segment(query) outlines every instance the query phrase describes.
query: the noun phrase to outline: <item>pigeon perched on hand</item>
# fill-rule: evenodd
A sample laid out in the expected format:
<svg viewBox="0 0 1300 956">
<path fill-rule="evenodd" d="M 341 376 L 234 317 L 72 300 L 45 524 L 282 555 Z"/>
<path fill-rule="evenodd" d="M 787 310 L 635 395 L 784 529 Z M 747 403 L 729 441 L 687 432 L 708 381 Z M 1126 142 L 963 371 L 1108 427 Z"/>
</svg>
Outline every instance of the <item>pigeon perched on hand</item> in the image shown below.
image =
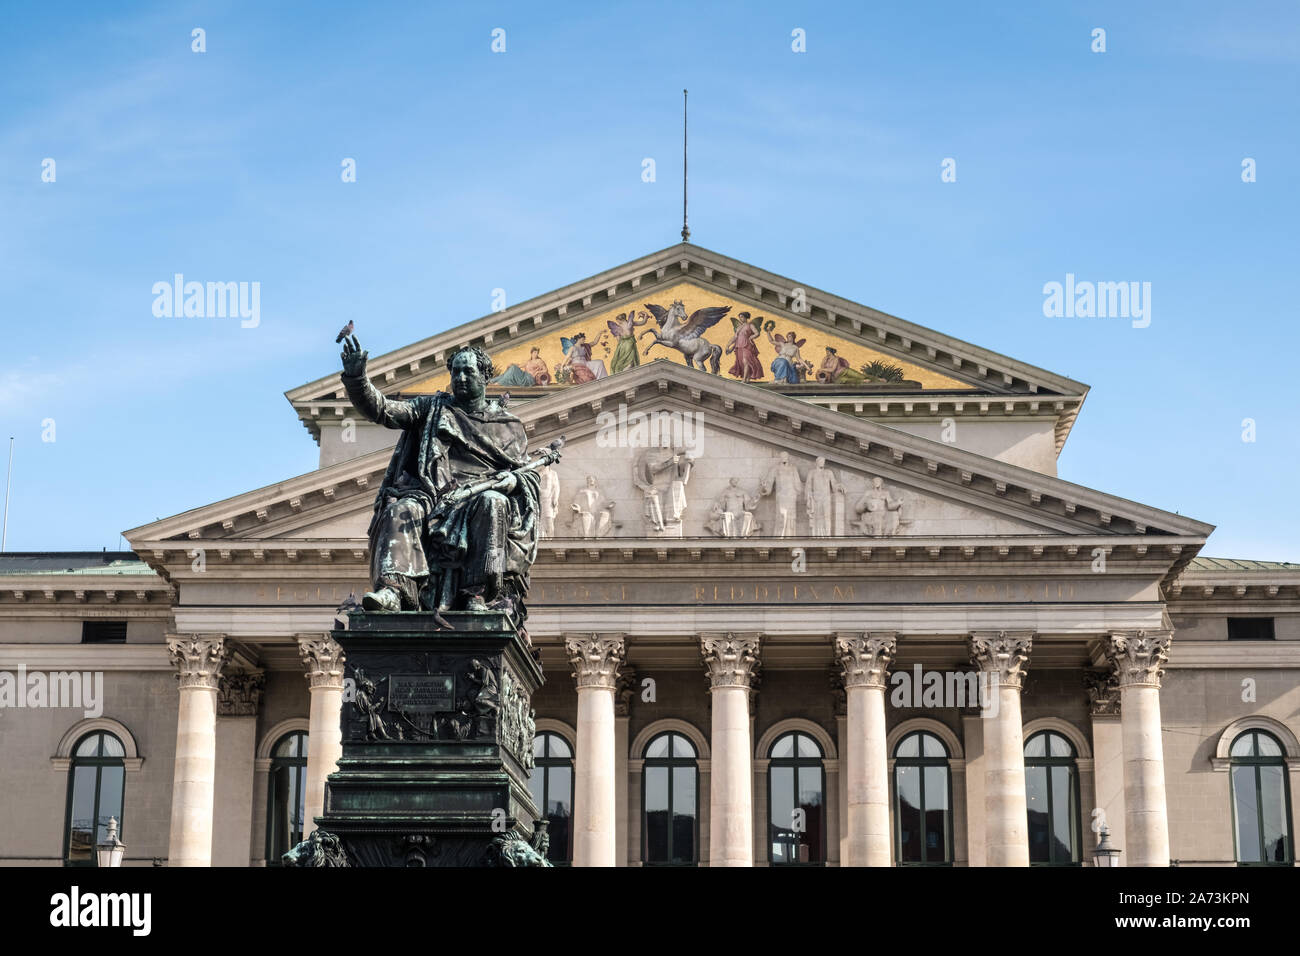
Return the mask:
<svg viewBox="0 0 1300 956">
<path fill-rule="evenodd" d="M 341 342 L 353 333 L 354 327 L 354 323 L 351 319 L 347 324 L 338 334 L 336 338 L 336 344 Z"/>
</svg>

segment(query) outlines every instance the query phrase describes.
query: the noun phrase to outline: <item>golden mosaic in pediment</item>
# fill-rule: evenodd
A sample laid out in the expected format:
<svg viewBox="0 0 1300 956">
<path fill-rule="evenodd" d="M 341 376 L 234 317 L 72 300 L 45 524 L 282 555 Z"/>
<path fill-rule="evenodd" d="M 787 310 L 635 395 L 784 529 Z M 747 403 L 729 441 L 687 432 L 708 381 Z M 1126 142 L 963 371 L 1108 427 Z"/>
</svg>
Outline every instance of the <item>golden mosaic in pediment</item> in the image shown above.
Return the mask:
<svg viewBox="0 0 1300 956">
<path fill-rule="evenodd" d="M 868 387 L 874 382 L 914 384 L 917 389 L 967 389 L 973 386 L 807 324 L 768 316 L 754 306 L 686 282 L 645 295 L 641 302 L 582 319 L 530 341 L 490 351 L 499 374 L 494 383 L 509 387 L 554 387 L 584 383 L 616 374 L 657 358 L 666 358 L 740 381 L 774 385 L 819 384 Z M 430 393 L 447 389 L 449 375 L 444 371 L 403 391 L 408 394 Z"/>
</svg>

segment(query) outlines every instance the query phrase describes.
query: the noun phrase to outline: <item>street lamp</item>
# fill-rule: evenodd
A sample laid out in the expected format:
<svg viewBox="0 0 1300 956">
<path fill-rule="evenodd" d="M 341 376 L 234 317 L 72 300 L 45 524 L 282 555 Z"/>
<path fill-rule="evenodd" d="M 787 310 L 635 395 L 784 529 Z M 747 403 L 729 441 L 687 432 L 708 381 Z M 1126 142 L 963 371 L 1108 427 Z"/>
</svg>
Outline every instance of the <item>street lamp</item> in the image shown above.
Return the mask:
<svg viewBox="0 0 1300 956">
<path fill-rule="evenodd" d="M 120 868 L 126 846 L 118 840 L 117 828 L 118 824 L 114 817 L 110 817 L 105 841 L 96 845 L 97 865 L 102 868 Z"/>
<path fill-rule="evenodd" d="M 1094 867 L 1117 867 L 1119 863 L 1119 857 L 1121 850 L 1112 846 L 1109 841 L 1109 828 L 1103 824 L 1098 835 L 1098 842 L 1093 852 Z"/>
</svg>

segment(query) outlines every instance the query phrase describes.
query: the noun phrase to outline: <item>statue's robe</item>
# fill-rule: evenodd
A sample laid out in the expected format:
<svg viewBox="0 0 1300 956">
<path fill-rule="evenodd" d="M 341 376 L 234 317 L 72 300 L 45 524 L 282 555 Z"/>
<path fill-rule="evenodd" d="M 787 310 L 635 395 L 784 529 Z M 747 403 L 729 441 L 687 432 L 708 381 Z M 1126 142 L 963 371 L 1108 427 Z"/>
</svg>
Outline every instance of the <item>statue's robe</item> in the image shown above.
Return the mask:
<svg viewBox="0 0 1300 956">
<path fill-rule="evenodd" d="M 371 575 L 374 588 L 393 587 L 401 595 L 403 609 L 445 610 L 462 606 L 466 594 L 480 594 L 487 603 L 510 607 L 523 617 L 530 567 L 537 555 L 537 518 L 539 511 L 539 479 L 536 471 L 519 472 L 515 489 L 507 495 L 494 491 L 480 493 L 439 515 L 434 512 L 440 499 L 466 483 L 523 467 L 527 459 L 527 438 L 522 422 L 492 399 L 477 413 L 464 408 L 445 392 L 403 400 L 387 400 L 367 378 L 343 375 L 343 384 L 355 408 L 372 422 L 402 431 L 376 498 L 374 514 L 368 529 L 372 553 Z"/>
</svg>

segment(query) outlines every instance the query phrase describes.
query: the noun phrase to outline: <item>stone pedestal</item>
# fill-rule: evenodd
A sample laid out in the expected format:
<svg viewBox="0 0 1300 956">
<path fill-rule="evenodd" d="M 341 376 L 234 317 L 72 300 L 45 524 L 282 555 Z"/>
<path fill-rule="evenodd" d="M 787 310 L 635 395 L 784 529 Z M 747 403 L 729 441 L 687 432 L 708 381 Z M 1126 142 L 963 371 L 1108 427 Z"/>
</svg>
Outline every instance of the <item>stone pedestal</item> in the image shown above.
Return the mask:
<svg viewBox="0 0 1300 956">
<path fill-rule="evenodd" d="M 539 665 L 503 613 L 446 612 L 444 616 L 455 630 L 436 630 L 432 613 L 351 613 L 348 628 L 331 633 L 346 657 L 341 724 L 342 748 L 337 771 L 328 777 L 323 815 L 316 820 L 318 831 L 291 854 L 299 864 L 312 865 L 317 854 L 332 858 L 334 866 L 466 866 L 538 864 L 537 855 L 529 846 L 539 814 L 526 785 L 533 762 L 534 716 L 530 700 L 543 681 Z"/>
</svg>

